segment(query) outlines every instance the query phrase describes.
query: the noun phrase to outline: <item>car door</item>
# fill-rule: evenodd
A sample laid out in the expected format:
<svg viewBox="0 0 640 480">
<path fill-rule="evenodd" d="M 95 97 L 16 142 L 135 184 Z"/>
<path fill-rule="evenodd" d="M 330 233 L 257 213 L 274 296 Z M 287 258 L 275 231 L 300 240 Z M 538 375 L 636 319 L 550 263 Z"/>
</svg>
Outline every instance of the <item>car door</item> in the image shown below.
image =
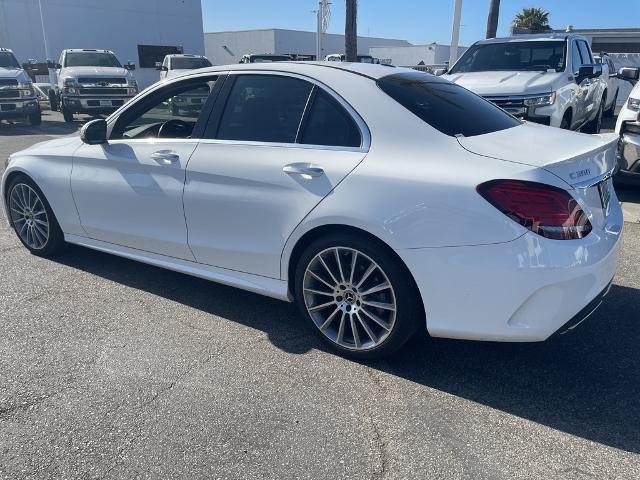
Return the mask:
<svg viewBox="0 0 640 480">
<path fill-rule="evenodd" d="M 280 279 L 280 259 L 286 240 L 301 221 L 367 154 L 370 137 L 365 123 L 343 100 L 325 87 L 307 78 L 275 72 L 246 72 L 229 75 L 203 138 L 188 164 L 184 197 L 185 213 L 189 230 L 189 245 L 199 263 Z"/>
<path fill-rule="evenodd" d="M 168 101 L 194 91 L 215 90 L 217 76 L 182 80 L 154 90 L 122 112 L 110 126 L 110 136 L 107 145 L 83 145 L 74 154 L 71 186 L 83 229 L 90 238 L 145 251 L 183 259 L 194 260 L 187 244 L 187 232 L 182 201 L 186 165 L 197 145 L 204 119 L 210 112 L 210 104 L 191 105 L 174 115 L 168 107 Z"/>
<path fill-rule="evenodd" d="M 576 92 L 575 99 L 573 103 L 573 115 L 572 128 L 581 126 L 586 120 L 587 113 L 586 108 L 586 99 L 589 91 L 588 80 L 579 77 L 579 72 L 580 68 L 583 64 L 583 61 L 577 41 L 573 41 L 571 44 L 571 52 L 573 76 L 576 83 L 575 92 Z"/>
<path fill-rule="evenodd" d="M 585 85 L 587 90 L 586 94 L 585 109 L 585 121 L 589 119 L 599 107 L 603 90 L 601 87 L 602 79 L 597 77 L 593 78 L 588 78 L 580 82 Z M 593 58 L 589 47 L 584 40 L 577 40 L 583 65 L 592 65 L 596 63 Z"/>
</svg>

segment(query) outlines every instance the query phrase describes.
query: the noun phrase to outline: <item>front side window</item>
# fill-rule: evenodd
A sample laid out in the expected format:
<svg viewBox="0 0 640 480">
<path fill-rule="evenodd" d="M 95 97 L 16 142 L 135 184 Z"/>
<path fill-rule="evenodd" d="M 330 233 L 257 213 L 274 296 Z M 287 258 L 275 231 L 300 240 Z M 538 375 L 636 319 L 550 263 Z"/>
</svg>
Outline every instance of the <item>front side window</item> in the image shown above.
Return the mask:
<svg viewBox="0 0 640 480">
<path fill-rule="evenodd" d="M 551 69 L 561 72 L 565 69 L 566 41 L 516 41 L 513 42 L 477 44 L 468 49 L 450 71 L 451 74 L 458 73 L 493 71 L 545 71 Z"/>
<path fill-rule="evenodd" d="M 18 69 L 20 68 L 19 64 L 14 55 L 10 52 L 0 52 L 0 68 L 14 69 Z"/>
<path fill-rule="evenodd" d="M 193 79 L 170 85 L 158 92 L 151 93 L 148 97 L 133 105 L 129 110 L 122 113 L 116 122 L 111 135 L 111 139 L 121 139 L 190 138 L 204 106 L 215 83 L 216 78 L 206 77 L 201 79 Z"/>
<path fill-rule="evenodd" d="M 414 114 L 420 119 L 443 133 L 450 136 L 462 135 L 467 137 L 486 134 L 518 126 L 522 123 L 490 102 L 460 86 L 426 73 L 418 72 L 410 72 L 390 75 L 382 78 L 377 81 L 378 86 L 388 95 Z"/>
<path fill-rule="evenodd" d="M 580 66 L 582 66 L 583 62 L 578 46 L 576 42 L 574 42 L 572 46 L 572 60 L 574 73 L 578 73 Z"/>
<path fill-rule="evenodd" d="M 221 118 L 216 138 L 220 139 L 269 142 L 280 143 L 294 143 L 305 107 L 313 86 L 308 82 L 295 78 L 277 75 L 261 75 L 240 75 L 236 77 L 235 82 L 230 92 Z"/>
<path fill-rule="evenodd" d="M 298 142 L 304 144 L 330 146 L 360 147 L 362 142 L 360 131 L 350 114 L 333 98 L 325 92 L 318 89 L 303 124 L 303 128 Z"/>
<path fill-rule="evenodd" d="M 593 64 L 594 62 L 589 49 L 585 41 L 578 41 L 578 43 L 580 50 L 581 55 L 583 62 L 583 64 Z"/>
<path fill-rule="evenodd" d="M 67 52 L 66 54 L 64 67 L 81 67 L 86 66 L 109 67 L 121 67 L 121 64 L 113 54 L 104 52 Z"/>
</svg>

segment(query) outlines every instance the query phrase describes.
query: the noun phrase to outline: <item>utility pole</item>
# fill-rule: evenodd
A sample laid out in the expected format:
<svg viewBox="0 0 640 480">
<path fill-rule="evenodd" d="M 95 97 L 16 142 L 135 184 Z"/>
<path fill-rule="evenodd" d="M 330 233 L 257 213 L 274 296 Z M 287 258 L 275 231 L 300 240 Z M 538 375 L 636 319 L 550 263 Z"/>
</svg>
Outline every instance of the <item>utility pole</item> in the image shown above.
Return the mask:
<svg viewBox="0 0 640 480">
<path fill-rule="evenodd" d="M 450 49 L 449 67 L 450 69 L 457 60 L 458 56 L 459 33 L 460 29 L 461 16 L 462 0 L 454 0 L 454 11 L 451 42 Z"/>
<path fill-rule="evenodd" d="M 41 21 L 41 26 L 42 30 L 43 40 L 45 52 L 45 61 L 51 60 L 49 53 L 47 38 L 44 21 L 44 18 L 42 6 L 42 0 L 38 0 L 40 17 Z"/>
<path fill-rule="evenodd" d="M 497 31 L 499 16 L 500 0 L 490 0 L 488 16 L 487 23 L 486 38 L 495 38 L 497 34 Z"/>
<path fill-rule="evenodd" d="M 345 34 L 345 46 L 346 62 L 357 62 L 357 0 L 346 0 L 346 11 Z"/>
<path fill-rule="evenodd" d="M 318 9 L 316 12 L 317 27 L 316 50 L 316 61 L 321 61 L 322 49 L 322 21 L 323 7 L 322 2 L 319 2 Z"/>
</svg>

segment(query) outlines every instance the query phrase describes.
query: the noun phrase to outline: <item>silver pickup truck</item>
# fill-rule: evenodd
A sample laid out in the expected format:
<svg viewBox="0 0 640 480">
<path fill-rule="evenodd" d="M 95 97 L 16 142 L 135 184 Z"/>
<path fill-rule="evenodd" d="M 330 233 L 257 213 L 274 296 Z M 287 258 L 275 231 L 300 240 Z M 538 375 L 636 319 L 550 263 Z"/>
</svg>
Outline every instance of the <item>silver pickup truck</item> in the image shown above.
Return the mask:
<svg viewBox="0 0 640 480">
<path fill-rule="evenodd" d="M 26 119 L 33 125 L 39 125 L 41 122 L 41 111 L 36 96 L 31 79 L 22 68 L 11 50 L 6 48 L 0 48 L 0 120 L 5 119 Z"/>
<path fill-rule="evenodd" d="M 138 86 L 132 72 L 136 68 L 131 62 L 123 66 L 112 51 L 91 49 L 68 49 L 62 51 L 59 63 L 51 65 L 55 81 L 52 81 L 54 91 L 51 97 L 52 109 L 60 109 L 66 122 L 72 122 L 74 114 L 80 113 L 97 114 L 109 114 L 113 112 L 138 93 Z"/>
</svg>

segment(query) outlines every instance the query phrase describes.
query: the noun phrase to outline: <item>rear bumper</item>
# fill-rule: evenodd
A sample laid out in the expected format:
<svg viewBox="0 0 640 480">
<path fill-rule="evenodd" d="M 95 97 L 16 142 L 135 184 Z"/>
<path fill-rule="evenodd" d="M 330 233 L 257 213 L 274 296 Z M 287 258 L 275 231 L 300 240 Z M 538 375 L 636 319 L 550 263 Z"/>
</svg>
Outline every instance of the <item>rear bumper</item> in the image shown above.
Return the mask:
<svg viewBox="0 0 640 480">
<path fill-rule="evenodd" d="M 581 314 L 608 286 L 615 273 L 621 246 L 622 211 L 616 202 L 603 230 L 593 231 L 584 239 L 567 241 L 551 240 L 529 233 L 507 243 L 462 247 L 397 250 L 412 273 L 421 293 L 426 315 L 428 331 L 432 336 L 476 340 L 520 342 L 543 341 Z"/>
<path fill-rule="evenodd" d="M 0 102 L 0 119 L 20 118 L 37 113 L 38 111 L 38 103 L 36 99 L 29 99 L 31 100 L 9 101 L 4 101 Z"/>
</svg>

